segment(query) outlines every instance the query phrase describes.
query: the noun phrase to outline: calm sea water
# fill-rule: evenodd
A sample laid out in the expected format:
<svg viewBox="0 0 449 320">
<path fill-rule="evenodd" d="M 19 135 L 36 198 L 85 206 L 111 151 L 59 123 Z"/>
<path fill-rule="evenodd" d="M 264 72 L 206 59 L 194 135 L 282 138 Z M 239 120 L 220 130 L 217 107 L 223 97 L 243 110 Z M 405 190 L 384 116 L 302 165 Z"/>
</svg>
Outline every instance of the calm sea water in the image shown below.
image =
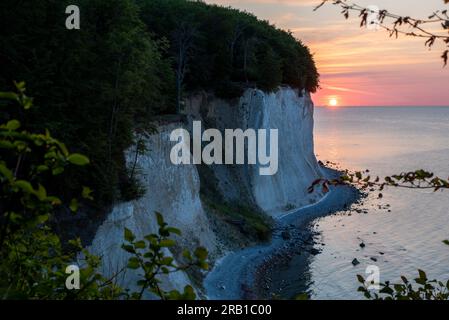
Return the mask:
<svg viewBox="0 0 449 320">
<path fill-rule="evenodd" d="M 362 208 L 368 210 L 368 214 L 338 214 L 315 221 L 315 229 L 320 232 L 320 237 L 325 246 L 320 246 L 322 253 L 312 258 L 310 265 L 310 290 L 314 299 L 362 299 L 361 294 L 356 291 L 357 287 L 356 274 L 364 274 L 367 265 L 377 265 L 380 270 L 381 281 L 389 280 L 398 281 L 400 275 L 416 277 L 418 267 L 428 272 L 428 278 L 449 279 L 449 247 L 443 244 L 442 240 L 449 239 L 449 191 L 441 192 L 389 189 L 383 192 L 383 199 L 377 199 L 377 193 L 370 195 L 364 202 Z M 429 107 L 377 107 L 343 108 L 315 108 L 315 149 L 319 160 L 337 162 L 341 168 L 353 170 L 369 169 L 372 176 L 385 176 L 404 171 L 419 169 L 426 169 L 446 178 L 449 176 L 449 108 Z M 350 263 L 355 257 L 362 263 L 355 267 Z M 359 245 L 362 241 L 367 245 L 362 249 Z M 391 212 L 384 208 L 389 203 Z"/>
</svg>

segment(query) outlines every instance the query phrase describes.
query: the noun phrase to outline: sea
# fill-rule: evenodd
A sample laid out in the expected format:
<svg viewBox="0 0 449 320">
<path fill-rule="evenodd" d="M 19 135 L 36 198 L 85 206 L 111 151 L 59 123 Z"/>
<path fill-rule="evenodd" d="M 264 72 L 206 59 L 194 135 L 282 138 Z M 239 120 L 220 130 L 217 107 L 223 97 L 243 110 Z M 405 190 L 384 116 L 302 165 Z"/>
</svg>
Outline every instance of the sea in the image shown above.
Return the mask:
<svg viewBox="0 0 449 320">
<path fill-rule="evenodd" d="M 429 278 L 447 281 L 449 277 L 449 246 L 442 241 L 449 238 L 449 191 L 417 190 L 386 188 L 379 198 L 379 191 L 370 192 L 361 204 L 349 211 L 340 212 L 314 221 L 312 227 L 317 233 L 315 246 L 321 253 L 310 257 L 308 275 L 308 291 L 312 299 L 365 299 L 357 289 L 359 285 L 355 275 L 367 275 L 377 269 L 380 282 L 399 282 L 401 274 L 412 280 L 418 276 L 418 269 L 424 270 Z M 421 169 L 433 172 L 443 178 L 449 178 L 449 107 L 319 107 L 315 108 L 314 147 L 318 159 L 332 166 L 353 171 L 369 170 L 369 175 L 381 177 Z M 361 263 L 355 266 L 351 263 L 355 259 Z"/>
</svg>

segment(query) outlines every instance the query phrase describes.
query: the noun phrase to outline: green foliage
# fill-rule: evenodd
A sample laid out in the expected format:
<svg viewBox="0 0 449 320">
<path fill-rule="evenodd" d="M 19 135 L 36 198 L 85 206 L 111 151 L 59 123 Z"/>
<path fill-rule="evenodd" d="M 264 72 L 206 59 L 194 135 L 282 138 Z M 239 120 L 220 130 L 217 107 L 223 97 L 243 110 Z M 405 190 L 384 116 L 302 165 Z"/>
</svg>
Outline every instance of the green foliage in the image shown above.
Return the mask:
<svg viewBox="0 0 449 320">
<path fill-rule="evenodd" d="M 170 61 L 161 57 L 167 45 L 162 41 L 154 41 L 140 20 L 137 7 L 133 0 L 79 0 L 75 2 L 44 0 L 37 3 L 26 1 L 18 3 L 11 0 L 5 0 L 0 3 L 0 54 L 3 62 L 0 77 L 0 86 L 7 89 L 16 78 L 25 79 L 29 84 L 28 89 L 35 98 L 35 107 L 28 113 L 8 111 L 0 115 L 1 120 L 17 119 L 26 129 L 42 131 L 47 128 L 59 139 L 63 140 L 79 153 L 85 154 L 91 161 L 89 168 L 66 172 L 65 179 L 48 187 L 54 190 L 63 190 L 65 197 L 70 198 L 82 185 L 89 184 L 95 192 L 95 211 L 100 211 L 115 200 L 138 196 L 138 192 L 130 193 L 128 189 L 138 189 L 126 169 L 124 151 L 134 143 L 133 136 L 135 130 L 145 130 L 152 114 L 159 113 L 170 107 L 174 82 Z M 70 31 L 65 28 L 65 6 L 76 3 L 80 8 L 82 25 L 80 30 Z M 70 161 L 81 164 L 86 161 L 74 153 Z M 9 123 L 12 127 L 18 123 Z"/>
<path fill-rule="evenodd" d="M 306 293 L 302 293 L 298 295 L 295 298 L 295 300 L 305 301 L 306 300 L 310 300 L 310 298 L 308 294 Z"/>
<path fill-rule="evenodd" d="M 180 231 L 175 228 L 169 227 L 164 221 L 162 214 L 156 212 L 156 217 L 159 227 L 158 234 L 152 234 L 148 235 L 142 240 L 137 241 L 135 236 L 130 230 L 125 228 L 124 235 L 126 243 L 121 247 L 131 255 L 128 261 L 127 267 L 134 270 L 139 269 L 143 272 L 138 283 L 140 290 L 129 295 L 130 299 L 141 299 L 146 291 L 163 299 L 179 299 L 188 300 L 195 299 L 195 294 L 191 286 L 186 286 L 183 293 L 173 290 L 166 293 L 160 286 L 159 275 L 172 273 L 182 270 L 186 270 L 193 267 L 197 267 L 204 270 L 208 270 L 207 255 L 207 250 L 201 247 L 197 248 L 192 255 L 189 251 L 184 251 L 183 256 L 186 263 L 182 265 L 175 264 L 173 257 L 167 255 L 167 248 L 172 247 L 177 243 L 169 237 L 174 234 L 180 235 Z"/>
<path fill-rule="evenodd" d="M 252 238 L 263 241 L 267 241 L 271 239 L 272 231 L 272 222 L 268 217 L 252 208 L 238 204 L 222 203 L 218 201 L 209 201 L 205 199 L 208 206 L 218 214 L 222 216 L 227 222 L 237 226 L 242 233 Z"/>
<path fill-rule="evenodd" d="M 375 187 L 381 191 L 387 186 L 399 188 L 416 189 L 429 189 L 435 192 L 439 190 L 444 190 L 449 188 L 449 180 L 436 177 L 433 173 L 420 169 L 414 171 L 404 172 L 394 175 L 385 177 L 382 181 L 379 177 L 372 178 L 369 174 L 369 170 L 362 172 L 351 172 L 347 171 L 339 178 L 330 180 L 326 179 L 319 179 L 313 182 L 308 191 L 312 192 L 317 186 L 321 186 L 327 192 L 330 186 L 348 185 L 357 186 L 363 190 L 368 188 L 372 191 Z M 418 269 L 419 277 L 414 279 L 416 286 L 404 276 L 401 276 L 402 283 L 391 284 L 390 282 L 380 283 L 381 289 L 378 293 L 367 289 L 365 285 L 366 282 L 362 275 L 357 275 L 358 282 L 364 284 L 357 289 L 368 299 L 381 300 L 449 300 L 449 279 L 446 283 L 436 280 L 428 280 L 426 273 Z M 444 244 L 449 245 L 449 240 L 443 240 Z M 379 193 L 379 198 L 383 197 L 382 193 Z"/>
<path fill-rule="evenodd" d="M 260 79 L 258 83 L 261 89 L 268 92 L 273 91 L 278 88 L 281 83 L 282 79 L 282 74 L 280 58 L 273 50 L 270 46 L 263 51 L 261 55 L 260 62 L 259 70 L 260 74 Z"/>
<path fill-rule="evenodd" d="M 104 298 L 116 296 L 117 288 L 112 285 L 101 289 L 93 285 L 105 281 L 95 270 L 99 259 L 85 252 L 86 267 L 81 270 L 81 280 L 88 285 L 75 293 L 66 289 L 65 284 L 66 277 L 65 268 L 75 260 L 76 252 L 80 250 L 79 240 L 71 242 L 71 248 L 63 251 L 60 239 L 52 230 L 51 225 L 55 208 L 63 204 L 62 198 L 48 191 L 47 185 L 57 179 L 71 166 L 84 166 L 90 161 L 84 155 L 70 153 L 64 144 L 52 137 L 47 129 L 44 134 L 31 133 L 22 129 L 19 121 L 14 119 L 0 125 L 0 181 L 1 185 L 0 202 L 0 292 L 1 298 L 61 299 L 70 298 Z M 17 93 L 9 92 L 1 92 L 0 97 L 18 103 L 24 111 L 32 108 L 32 99 L 25 95 L 25 83 L 16 83 Z M 72 199 L 70 207 L 74 212 L 77 208 L 77 199 Z M 90 197 L 89 189 L 85 187 L 81 195 L 86 198 Z"/>
<path fill-rule="evenodd" d="M 262 89 L 271 91 L 282 83 L 313 92 L 317 89 L 319 76 L 314 63 L 313 58 L 308 49 L 289 32 L 278 29 L 266 21 L 259 20 L 252 14 L 227 7 L 212 5 L 199 1 L 173 0 L 139 0 L 138 4 L 141 9 L 141 16 L 148 29 L 152 31 L 157 37 L 168 39 L 170 43 L 168 54 L 175 61 L 175 65 L 179 63 L 180 35 L 185 35 L 184 40 L 189 40 L 189 48 L 185 54 L 187 65 L 185 77 L 185 86 L 187 90 L 205 89 L 210 90 L 225 98 L 240 95 L 239 84 L 256 85 Z"/>
<path fill-rule="evenodd" d="M 130 294 L 118 286 L 114 280 L 122 270 L 108 279 L 97 272 L 101 259 L 82 248 L 81 239 L 72 240 L 64 247 L 53 230 L 53 226 L 56 209 L 64 204 L 64 199 L 54 193 L 49 193 L 47 186 L 63 177 L 68 168 L 72 166 L 81 167 L 89 164 L 89 159 L 82 154 L 70 153 L 65 145 L 51 136 L 47 129 L 44 134 L 35 134 L 21 129 L 20 121 L 13 119 L 0 125 L 0 287 L 0 299 L 94 299 L 141 298 L 145 289 L 164 299 L 195 299 L 193 288 L 187 285 L 183 293 L 177 291 L 163 292 L 159 287 L 158 275 L 175 272 L 193 267 L 207 269 L 207 251 L 203 248 L 197 248 L 193 255 L 186 251 L 183 258 L 188 262 L 181 266 L 174 265 L 173 258 L 166 255 L 166 248 L 174 246 L 176 242 L 169 237 L 173 234 L 180 234 L 179 230 L 167 226 L 161 214 L 157 213 L 159 228 L 157 235 L 149 235 L 144 238 L 148 241 L 135 241 L 135 236 L 126 228 L 124 236 L 127 244 L 123 245 L 123 249 L 133 254 L 128 263 L 127 268 L 134 269 L 141 267 L 144 273 L 138 285 L 142 287 L 142 292 Z M 18 103 L 24 111 L 32 108 L 32 99 L 25 95 L 25 83 L 16 83 L 17 93 L 7 92 L 0 92 L 0 97 Z M 66 283 L 68 275 L 65 271 L 67 267 L 81 260 L 82 264 L 80 268 L 80 288 L 76 290 L 67 290 Z M 92 190 L 88 187 L 83 187 L 81 193 L 83 199 L 92 200 Z M 67 206 L 76 214 L 79 204 L 77 198 L 72 198 Z M 81 252 L 83 259 L 79 258 Z"/>
<path fill-rule="evenodd" d="M 449 280 L 445 283 L 435 280 L 429 280 L 425 272 L 421 270 L 418 270 L 418 277 L 414 279 L 414 284 L 404 276 L 401 277 L 402 283 L 391 284 L 390 282 L 380 284 L 381 288 L 379 293 L 368 290 L 365 286 L 365 279 L 360 275 L 357 276 L 358 280 L 363 285 L 358 288 L 358 291 L 362 292 L 367 299 L 376 300 L 449 300 Z"/>
<path fill-rule="evenodd" d="M 137 199 L 144 191 L 137 181 L 134 168 L 130 170 L 126 167 L 124 151 L 139 142 L 135 132 L 141 133 L 150 130 L 149 125 L 152 115 L 174 113 L 183 92 L 202 89 L 215 91 L 218 96 L 228 98 L 239 96 L 247 86 L 256 86 L 271 91 L 282 83 L 313 91 L 318 87 L 318 74 L 309 50 L 288 32 L 282 31 L 250 14 L 197 1 L 175 0 L 93 0 L 61 1 L 45 0 L 37 2 L 4 0 L 0 4 L 0 54 L 3 62 L 0 77 L 0 86 L 8 89 L 15 79 L 25 79 L 29 84 L 28 89 L 35 98 L 35 108 L 26 113 L 9 110 L 0 114 L 0 118 L 11 131 L 18 126 L 31 131 L 49 129 L 55 137 L 69 144 L 76 153 L 68 160 L 75 164 L 86 162 L 77 155 L 83 154 L 90 159 L 90 166 L 76 170 L 66 169 L 63 179 L 57 179 L 47 186 L 50 191 L 61 191 L 64 198 L 71 199 L 83 185 L 90 184 L 96 200 L 86 212 L 91 221 L 100 221 L 106 209 L 115 201 Z M 65 7 L 70 4 L 79 5 L 81 14 L 81 30 L 70 30 L 65 29 Z M 63 173 L 59 167 L 54 173 Z M 30 100 L 24 107 L 29 108 Z"/>
<path fill-rule="evenodd" d="M 369 170 L 353 172 L 346 171 L 343 175 L 335 179 L 318 179 L 313 182 L 308 191 L 312 192 L 319 186 L 328 193 L 330 185 L 334 186 L 349 185 L 358 187 L 363 190 L 369 189 L 374 192 L 375 188 L 381 191 L 386 187 L 404 188 L 417 190 L 422 189 L 429 189 L 435 192 L 439 190 L 445 190 L 449 188 L 449 180 L 444 179 L 437 177 L 432 173 L 422 169 L 413 171 L 405 172 L 385 177 L 383 180 L 378 177 L 373 178 L 369 174 Z M 428 280 L 425 271 L 419 270 L 419 277 L 414 279 L 417 287 L 410 281 L 406 277 L 402 276 L 402 283 L 391 284 L 390 282 L 380 283 L 381 289 L 378 293 L 367 289 L 365 285 L 366 282 L 362 275 L 357 275 L 358 282 L 364 284 L 357 289 L 368 299 L 383 300 L 449 300 L 449 279 L 446 283 L 436 280 Z M 444 244 L 449 245 L 449 240 L 443 240 Z M 382 192 L 377 197 L 382 198 Z"/>
<path fill-rule="evenodd" d="M 377 188 L 381 191 L 387 186 L 400 188 L 415 189 L 430 189 L 434 191 L 449 189 L 449 179 L 444 179 L 436 176 L 432 173 L 421 169 L 417 170 L 384 177 L 383 181 L 378 177 L 371 177 L 368 170 L 365 172 L 351 172 L 347 171 L 341 176 L 335 179 L 318 179 L 314 181 L 308 190 L 311 194 L 317 186 L 321 186 L 327 190 L 329 185 L 337 186 L 338 185 L 352 185 L 360 187 L 363 190 L 369 188 Z M 379 195 L 381 198 L 382 194 Z"/>
</svg>

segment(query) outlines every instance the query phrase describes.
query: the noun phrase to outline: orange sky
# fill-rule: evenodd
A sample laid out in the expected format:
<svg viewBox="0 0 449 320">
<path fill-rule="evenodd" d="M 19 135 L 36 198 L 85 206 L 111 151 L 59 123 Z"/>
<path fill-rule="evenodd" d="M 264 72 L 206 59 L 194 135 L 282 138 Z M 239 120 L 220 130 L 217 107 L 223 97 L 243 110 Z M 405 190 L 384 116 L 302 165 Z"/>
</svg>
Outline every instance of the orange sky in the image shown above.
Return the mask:
<svg viewBox="0 0 449 320">
<path fill-rule="evenodd" d="M 314 55 L 321 77 L 321 90 L 313 96 L 316 105 L 327 105 L 330 99 L 334 98 L 338 100 L 339 105 L 356 106 L 429 106 L 440 105 L 449 106 L 449 66 L 443 69 L 441 57 L 444 46 L 436 46 L 430 51 L 425 47 L 422 39 L 414 39 L 401 37 L 397 40 L 388 38 L 388 33 L 358 28 L 360 22 L 354 13 L 349 20 L 345 20 L 336 6 L 328 5 L 313 13 L 314 6 L 320 3 L 320 0 L 206 0 L 206 2 L 239 8 L 253 13 L 261 19 L 266 19 L 284 29 L 289 29 L 310 48 Z M 442 0 L 370 0 L 353 0 L 359 4 L 365 6 L 374 4 L 395 13 L 421 18 L 425 18 L 434 11 L 446 7 Z"/>
</svg>

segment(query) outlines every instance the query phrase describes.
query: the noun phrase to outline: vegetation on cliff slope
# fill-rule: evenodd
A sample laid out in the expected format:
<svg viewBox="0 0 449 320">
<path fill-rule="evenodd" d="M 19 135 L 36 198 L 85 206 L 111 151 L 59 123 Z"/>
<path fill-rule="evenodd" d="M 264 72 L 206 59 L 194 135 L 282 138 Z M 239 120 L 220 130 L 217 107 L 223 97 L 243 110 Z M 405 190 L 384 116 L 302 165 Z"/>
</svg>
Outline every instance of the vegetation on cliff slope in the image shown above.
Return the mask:
<svg viewBox="0 0 449 320">
<path fill-rule="evenodd" d="M 52 136 L 48 129 L 41 133 L 26 131 L 19 120 L 11 119 L 4 123 L 0 122 L 0 292 L 0 299 L 140 299 L 149 294 L 165 299 L 187 299 L 196 298 L 192 286 L 185 286 L 183 293 L 174 290 L 169 292 L 163 290 L 160 285 L 160 275 L 194 268 L 207 269 L 207 251 L 203 248 L 198 248 L 191 254 L 188 250 L 183 253 L 182 264 L 177 264 L 165 249 L 176 244 L 171 235 L 180 234 L 179 230 L 168 226 L 160 213 L 156 213 L 156 219 L 159 227 L 158 234 L 150 234 L 141 239 L 137 239 L 129 229 L 124 230 L 124 243 L 122 247 L 129 255 L 128 265 L 107 279 L 97 271 L 102 259 L 83 249 L 79 238 L 71 239 L 64 247 L 59 237 L 53 230 L 57 208 L 66 205 L 75 215 L 78 209 L 78 198 L 73 198 L 66 204 L 62 197 L 63 190 L 51 190 L 50 186 L 60 180 L 71 170 L 76 170 L 89 164 L 89 159 L 80 153 L 71 153 L 66 145 Z M 17 92 L 0 92 L 1 107 L 27 113 L 32 110 L 33 100 L 25 94 L 25 83 L 16 83 Z M 127 269 L 134 269 L 139 277 L 137 284 L 137 291 L 123 290 L 117 283 L 117 278 Z M 80 197 L 93 202 L 91 189 L 84 186 L 79 192 Z"/>
<path fill-rule="evenodd" d="M 0 57 L 1 61 L 0 86 L 3 90 L 13 90 L 13 80 L 26 81 L 36 107 L 28 113 L 2 109 L 0 120 L 19 119 L 24 129 L 41 130 L 47 128 L 58 138 L 70 145 L 74 151 L 87 155 L 91 161 L 89 168 L 83 167 L 73 173 L 69 169 L 64 178 L 48 186 L 50 190 L 61 190 L 63 199 L 70 199 L 80 186 L 87 185 L 92 187 L 96 201 L 89 213 L 89 221 L 95 220 L 113 201 L 134 199 L 141 193 L 133 175 L 126 169 L 124 151 L 135 142 L 134 134 L 145 132 L 152 115 L 174 113 L 182 106 L 183 93 L 198 89 L 215 90 L 218 95 L 229 97 L 237 96 L 245 86 L 257 86 L 266 90 L 272 90 L 282 83 L 312 91 L 318 87 L 318 75 L 310 51 L 289 33 L 278 29 L 250 14 L 231 9 L 183 0 L 87 0 L 65 1 L 45 0 L 36 2 L 4 0 L 0 4 Z M 81 30 L 66 30 L 65 25 L 65 7 L 70 4 L 79 5 L 81 16 Z"/>
</svg>

